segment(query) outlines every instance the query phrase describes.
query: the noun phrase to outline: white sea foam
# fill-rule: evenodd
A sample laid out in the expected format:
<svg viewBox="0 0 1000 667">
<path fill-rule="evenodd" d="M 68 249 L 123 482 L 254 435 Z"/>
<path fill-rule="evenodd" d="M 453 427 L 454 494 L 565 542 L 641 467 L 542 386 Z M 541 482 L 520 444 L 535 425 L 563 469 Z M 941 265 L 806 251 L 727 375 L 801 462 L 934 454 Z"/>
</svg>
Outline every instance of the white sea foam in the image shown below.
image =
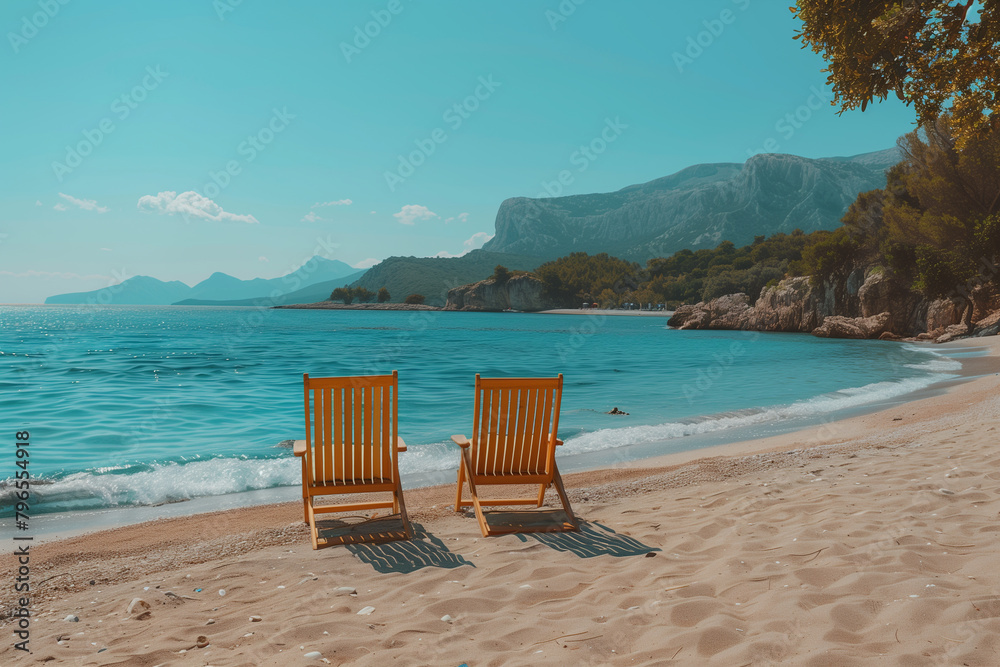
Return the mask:
<svg viewBox="0 0 1000 667">
<path fill-rule="evenodd" d="M 146 470 L 129 474 L 98 474 L 88 471 L 71 474 L 47 484 L 32 487 L 35 502 L 45 505 L 55 504 L 62 508 L 78 508 L 150 505 L 181 501 L 200 496 L 210 496 L 298 484 L 301 479 L 301 469 L 298 459 L 290 458 L 260 459 L 236 458 L 215 458 L 181 463 L 153 464 Z"/>
<path fill-rule="evenodd" d="M 786 405 L 705 417 L 700 419 L 594 431 L 566 441 L 564 453 L 569 454 L 589 452 L 644 443 L 655 442 L 761 424 L 785 421 L 790 419 L 815 417 L 889 400 L 927 387 L 953 375 L 935 374 L 895 381 L 874 383 L 862 387 L 845 389 Z"/>
<path fill-rule="evenodd" d="M 951 372 L 960 370 L 962 366 L 961 362 L 945 357 L 939 357 L 917 364 L 906 364 L 905 367 L 930 372 Z"/>
</svg>

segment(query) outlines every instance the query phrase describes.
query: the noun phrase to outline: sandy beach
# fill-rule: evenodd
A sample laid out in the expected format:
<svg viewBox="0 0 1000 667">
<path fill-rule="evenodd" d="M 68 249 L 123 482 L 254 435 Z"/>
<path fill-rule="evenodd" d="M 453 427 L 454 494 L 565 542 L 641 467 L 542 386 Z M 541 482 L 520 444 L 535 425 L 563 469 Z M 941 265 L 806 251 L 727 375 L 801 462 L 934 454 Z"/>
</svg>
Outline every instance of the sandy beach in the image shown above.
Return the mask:
<svg viewBox="0 0 1000 667">
<path fill-rule="evenodd" d="M 1000 665 L 1000 450 L 997 446 L 1000 417 L 1000 339 L 964 341 L 990 350 L 991 358 L 978 360 L 982 377 L 954 386 L 947 393 L 800 432 L 565 476 L 582 532 L 481 538 L 474 517 L 453 513 L 454 486 L 408 490 L 407 503 L 418 538 L 408 542 L 311 550 L 299 503 L 262 506 L 136 525 L 31 547 L 31 655 L 13 649 L 13 620 L 0 621 L 8 639 L 0 649 L 0 664 L 144 665 L 778 665 Z M 12 582 L 14 558 L 5 559 L 4 576 Z M 10 606 L 12 589 L 5 586 L 4 610 Z"/>
<path fill-rule="evenodd" d="M 673 315 L 673 310 L 631 310 L 609 309 L 598 309 L 555 309 L 538 311 L 543 314 L 555 314 L 584 315 L 593 317 L 614 316 L 664 317 L 668 318 Z"/>
</svg>

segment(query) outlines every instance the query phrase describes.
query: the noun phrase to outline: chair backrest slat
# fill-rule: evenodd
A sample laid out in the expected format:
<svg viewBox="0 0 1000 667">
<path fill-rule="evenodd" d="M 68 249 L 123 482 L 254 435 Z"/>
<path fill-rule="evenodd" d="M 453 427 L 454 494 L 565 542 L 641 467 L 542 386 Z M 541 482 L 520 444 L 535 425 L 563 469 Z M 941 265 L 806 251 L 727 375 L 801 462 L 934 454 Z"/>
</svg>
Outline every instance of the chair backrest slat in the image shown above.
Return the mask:
<svg viewBox="0 0 1000 667">
<path fill-rule="evenodd" d="M 526 416 L 524 430 L 525 443 L 520 455 L 518 465 L 523 468 L 530 459 L 530 453 L 538 447 L 540 438 L 538 437 L 537 428 L 541 423 L 541 415 L 536 413 L 536 406 L 540 392 L 537 388 L 527 389 L 526 406 Z"/>
<path fill-rule="evenodd" d="M 395 481 L 398 390 L 398 378 L 395 371 L 392 375 L 330 378 L 310 378 L 304 375 L 304 393 L 306 420 L 306 470 L 307 482 L 314 485 L 328 485 L 389 482 Z"/>
<path fill-rule="evenodd" d="M 562 385 L 562 375 L 555 378 L 507 378 L 485 379 L 476 375 L 476 397 L 471 455 L 475 475 L 552 475 L 554 468 L 554 452 Z"/>
</svg>

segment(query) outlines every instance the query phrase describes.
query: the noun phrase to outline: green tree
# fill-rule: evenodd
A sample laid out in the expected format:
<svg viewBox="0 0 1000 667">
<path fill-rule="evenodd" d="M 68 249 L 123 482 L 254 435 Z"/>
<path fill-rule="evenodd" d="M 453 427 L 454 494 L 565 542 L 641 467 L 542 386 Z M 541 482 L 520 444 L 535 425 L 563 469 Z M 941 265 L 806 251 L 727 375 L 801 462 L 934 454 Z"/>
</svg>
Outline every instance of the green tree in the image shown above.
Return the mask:
<svg viewBox="0 0 1000 667">
<path fill-rule="evenodd" d="M 411 294 L 405 298 L 404 303 L 414 305 L 420 305 L 425 303 L 425 299 L 424 295 L 418 294 Z"/>
<path fill-rule="evenodd" d="M 383 286 L 378 290 L 377 295 L 377 303 L 385 303 L 390 301 L 391 297 L 389 292 L 387 288 Z"/>
<path fill-rule="evenodd" d="M 496 284 L 499 285 L 505 284 L 511 277 L 511 272 L 504 266 L 498 264 L 495 268 L 494 272 L 491 277 Z"/>
<path fill-rule="evenodd" d="M 354 298 L 360 303 L 371 303 L 375 298 L 376 294 L 364 287 L 357 287 L 352 290 Z"/>
<path fill-rule="evenodd" d="M 541 265 L 535 270 L 535 274 L 542 280 L 547 296 L 565 307 L 577 307 L 582 302 L 587 300 L 586 295 L 602 294 L 607 288 L 621 294 L 638 287 L 645 277 L 639 265 L 603 253 L 591 256 L 584 252 L 578 252 Z"/>
<path fill-rule="evenodd" d="M 803 25 L 795 37 L 827 61 L 828 83 L 833 86 L 835 104 L 843 111 L 860 107 L 862 111 L 876 98 L 883 100 L 891 93 L 906 103 L 914 106 L 921 125 L 931 123 L 947 111 L 954 113 L 956 136 L 963 146 L 970 137 L 987 127 L 1000 107 L 1000 4 L 995 0 L 905 0 L 798 0 L 791 10 Z"/>
<path fill-rule="evenodd" d="M 330 300 L 335 301 L 341 301 L 346 305 L 350 305 L 354 299 L 353 291 L 347 287 L 340 287 L 334 289 L 330 296 Z"/>
<path fill-rule="evenodd" d="M 992 124 L 989 131 L 980 132 L 976 141 L 959 148 L 951 118 L 946 115 L 922 129 L 905 135 L 899 143 L 905 158 L 900 168 L 891 173 L 883 210 L 887 239 L 892 248 L 910 250 L 896 255 L 915 262 L 914 286 L 929 296 L 949 296 L 966 302 L 964 321 L 970 323 L 972 315 L 972 301 L 965 285 L 975 281 L 983 261 L 995 263 L 1000 253 L 1000 123 Z"/>
</svg>

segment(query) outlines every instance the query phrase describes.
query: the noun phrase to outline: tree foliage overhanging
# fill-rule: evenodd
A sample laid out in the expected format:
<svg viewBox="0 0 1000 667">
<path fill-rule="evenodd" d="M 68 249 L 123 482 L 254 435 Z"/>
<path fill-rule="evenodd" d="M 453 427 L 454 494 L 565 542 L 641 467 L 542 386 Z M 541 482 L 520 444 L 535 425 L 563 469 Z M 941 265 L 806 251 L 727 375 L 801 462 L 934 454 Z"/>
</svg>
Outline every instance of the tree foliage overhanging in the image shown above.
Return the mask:
<svg viewBox="0 0 1000 667">
<path fill-rule="evenodd" d="M 946 113 L 953 114 L 955 135 L 961 146 L 994 121 L 993 115 L 1000 109 L 1000 0 L 906 0 L 799 0 L 791 10 L 803 24 L 795 37 L 826 60 L 829 83 L 835 94 L 833 104 L 840 105 L 840 112 L 861 107 L 863 111 L 874 99 L 885 100 L 890 93 L 914 106 L 921 125 L 932 123 Z"/>
</svg>

